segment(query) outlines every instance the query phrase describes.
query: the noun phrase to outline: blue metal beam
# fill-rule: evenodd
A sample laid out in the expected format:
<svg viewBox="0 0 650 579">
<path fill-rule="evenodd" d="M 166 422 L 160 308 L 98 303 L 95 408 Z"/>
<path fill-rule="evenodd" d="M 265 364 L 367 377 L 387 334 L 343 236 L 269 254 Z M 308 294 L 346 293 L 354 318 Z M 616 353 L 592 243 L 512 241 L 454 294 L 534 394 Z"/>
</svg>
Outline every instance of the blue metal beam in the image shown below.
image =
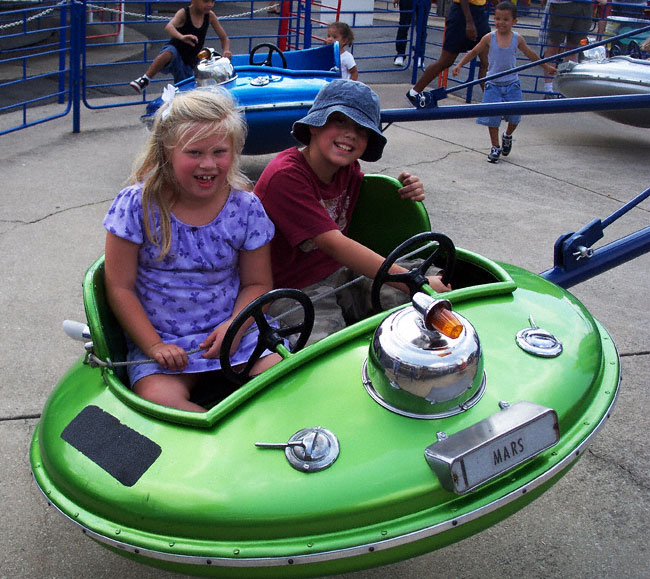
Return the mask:
<svg viewBox="0 0 650 579">
<path fill-rule="evenodd" d="M 584 258 L 584 265 L 574 269 L 565 269 L 565 267 L 556 265 L 551 269 L 544 271 L 541 276 L 564 288 L 570 287 L 642 255 L 650 251 L 650 226 L 594 250 L 590 256 Z"/>
<path fill-rule="evenodd" d="M 514 114 L 524 115 L 579 112 L 619 109 L 629 109 L 650 107 L 650 94 L 638 94 L 636 95 L 625 95 L 537 100 L 503 103 L 486 104 L 480 103 L 416 109 L 385 109 L 381 111 L 381 119 L 383 123 L 404 122 L 447 119 L 470 118 L 482 116 L 498 116 Z"/>
</svg>

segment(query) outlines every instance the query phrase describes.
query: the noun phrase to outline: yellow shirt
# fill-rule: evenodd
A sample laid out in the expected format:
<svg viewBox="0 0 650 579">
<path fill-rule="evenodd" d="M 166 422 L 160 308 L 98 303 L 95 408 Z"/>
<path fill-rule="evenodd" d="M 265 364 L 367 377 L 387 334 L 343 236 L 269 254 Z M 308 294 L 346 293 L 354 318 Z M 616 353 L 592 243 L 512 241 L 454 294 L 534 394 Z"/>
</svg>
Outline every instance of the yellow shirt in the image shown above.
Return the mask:
<svg viewBox="0 0 650 579">
<path fill-rule="evenodd" d="M 487 0 L 468 0 L 469 4 L 472 4 L 477 6 L 481 6 L 485 5 Z M 460 0 L 454 0 L 455 3 L 459 3 L 460 5 Z"/>
</svg>

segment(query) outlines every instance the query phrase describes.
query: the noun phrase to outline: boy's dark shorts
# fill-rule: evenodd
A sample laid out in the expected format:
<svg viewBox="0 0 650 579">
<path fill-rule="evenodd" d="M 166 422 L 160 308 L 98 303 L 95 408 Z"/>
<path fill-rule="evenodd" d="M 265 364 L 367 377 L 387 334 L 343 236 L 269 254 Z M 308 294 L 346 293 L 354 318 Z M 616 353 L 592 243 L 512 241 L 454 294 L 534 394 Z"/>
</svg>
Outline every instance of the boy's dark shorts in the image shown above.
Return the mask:
<svg viewBox="0 0 650 579">
<path fill-rule="evenodd" d="M 443 46 L 443 50 L 453 54 L 459 54 L 471 50 L 483 36 L 491 31 L 488 20 L 488 13 L 485 8 L 485 5 L 481 6 L 470 4 L 469 6 L 477 31 L 477 37 L 476 41 L 472 41 L 466 37 L 466 25 L 465 18 L 459 3 L 454 2 L 449 14 L 445 22 L 445 29 Z"/>
<path fill-rule="evenodd" d="M 194 68 L 183 61 L 176 47 L 170 44 L 165 44 L 159 53 L 168 52 L 173 56 L 170 61 L 162 70 L 163 73 L 172 75 L 174 79 L 174 84 L 177 84 L 182 81 L 193 76 L 194 76 Z"/>
</svg>

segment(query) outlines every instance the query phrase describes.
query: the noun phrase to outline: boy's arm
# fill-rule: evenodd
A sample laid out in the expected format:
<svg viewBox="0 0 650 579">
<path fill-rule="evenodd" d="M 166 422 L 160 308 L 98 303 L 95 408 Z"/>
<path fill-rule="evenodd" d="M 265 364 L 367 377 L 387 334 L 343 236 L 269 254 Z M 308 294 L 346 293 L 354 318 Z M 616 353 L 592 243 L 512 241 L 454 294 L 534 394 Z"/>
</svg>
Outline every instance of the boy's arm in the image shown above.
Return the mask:
<svg viewBox="0 0 650 579">
<path fill-rule="evenodd" d="M 320 234 L 314 238 L 314 242 L 318 248 L 339 263 L 360 274 L 373 279 L 384 261 L 384 258 L 367 247 L 345 236 L 340 230 L 336 229 Z M 443 285 L 438 276 L 429 278 L 429 283 L 436 292 L 444 292 L 451 288 Z M 388 271 L 393 274 L 406 273 L 407 269 L 395 264 Z M 390 284 L 407 294 L 409 289 L 403 284 Z"/>
<path fill-rule="evenodd" d="M 534 52 L 527 44 L 524 39 L 522 35 L 518 35 L 518 47 L 521 52 L 528 58 L 533 62 L 540 60 L 539 55 Z M 557 68 L 553 65 L 549 63 L 545 63 L 541 65 L 546 72 L 553 74 L 557 73 Z"/>
<path fill-rule="evenodd" d="M 466 29 L 465 33 L 467 38 L 473 41 L 477 39 L 478 34 L 472 15 L 471 11 L 469 7 L 469 0 L 460 0 L 460 6 L 465 18 L 466 25 Z"/>
<path fill-rule="evenodd" d="M 180 9 L 164 27 L 165 30 L 170 37 L 179 40 L 184 41 L 185 35 L 181 34 L 177 29 L 183 26 L 185 22 L 185 13 L 183 9 Z"/>
<path fill-rule="evenodd" d="M 351 80 L 355 81 L 358 80 L 358 70 L 357 66 L 352 67 L 354 68 L 349 69 L 350 79 Z"/>
<path fill-rule="evenodd" d="M 489 49 L 491 33 L 489 33 L 483 36 L 478 44 L 471 50 L 464 55 L 460 62 L 455 65 L 452 70 L 452 75 L 457 76 L 464 65 L 470 62 L 481 53 L 484 49 Z"/>
<path fill-rule="evenodd" d="M 418 177 L 410 174 L 404 171 L 397 177 L 403 186 L 397 191 L 401 198 L 413 201 L 423 201 L 425 197 L 424 188 L 422 183 Z"/>
<path fill-rule="evenodd" d="M 232 53 L 230 49 L 230 43 L 229 38 L 214 13 L 210 11 L 210 22 L 215 32 L 219 38 L 221 45 L 221 52 L 222 56 L 230 59 L 232 57 Z"/>
</svg>

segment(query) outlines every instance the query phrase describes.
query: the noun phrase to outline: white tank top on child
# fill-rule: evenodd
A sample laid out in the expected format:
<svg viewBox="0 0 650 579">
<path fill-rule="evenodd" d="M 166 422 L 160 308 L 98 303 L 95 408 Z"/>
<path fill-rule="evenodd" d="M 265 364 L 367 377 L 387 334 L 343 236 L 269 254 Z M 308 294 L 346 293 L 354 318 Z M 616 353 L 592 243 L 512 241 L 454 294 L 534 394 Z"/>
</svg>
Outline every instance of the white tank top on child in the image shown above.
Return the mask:
<svg viewBox="0 0 650 579">
<path fill-rule="evenodd" d="M 356 65 L 353 55 L 347 51 L 342 51 L 340 55 L 341 65 L 341 73 L 343 79 L 350 79 L 350 74 L 349 70 L 355 67 Z"/>
<path fill-rule="evenodd" d="M 505 48 L 499 47 L 495 32 L 491 33 L 489 53 L 488 58 L 489 64 L 487 74 L 488 76 L 508 70 L 516 67 L 516 60 L 518 41 L 518 33 L 513 30 L 513 36 L 511 44 Z M 508 85 L 518 80 L 518 73 L 514 72 L 491 81 L 494 85 Z"/>
</svg>

